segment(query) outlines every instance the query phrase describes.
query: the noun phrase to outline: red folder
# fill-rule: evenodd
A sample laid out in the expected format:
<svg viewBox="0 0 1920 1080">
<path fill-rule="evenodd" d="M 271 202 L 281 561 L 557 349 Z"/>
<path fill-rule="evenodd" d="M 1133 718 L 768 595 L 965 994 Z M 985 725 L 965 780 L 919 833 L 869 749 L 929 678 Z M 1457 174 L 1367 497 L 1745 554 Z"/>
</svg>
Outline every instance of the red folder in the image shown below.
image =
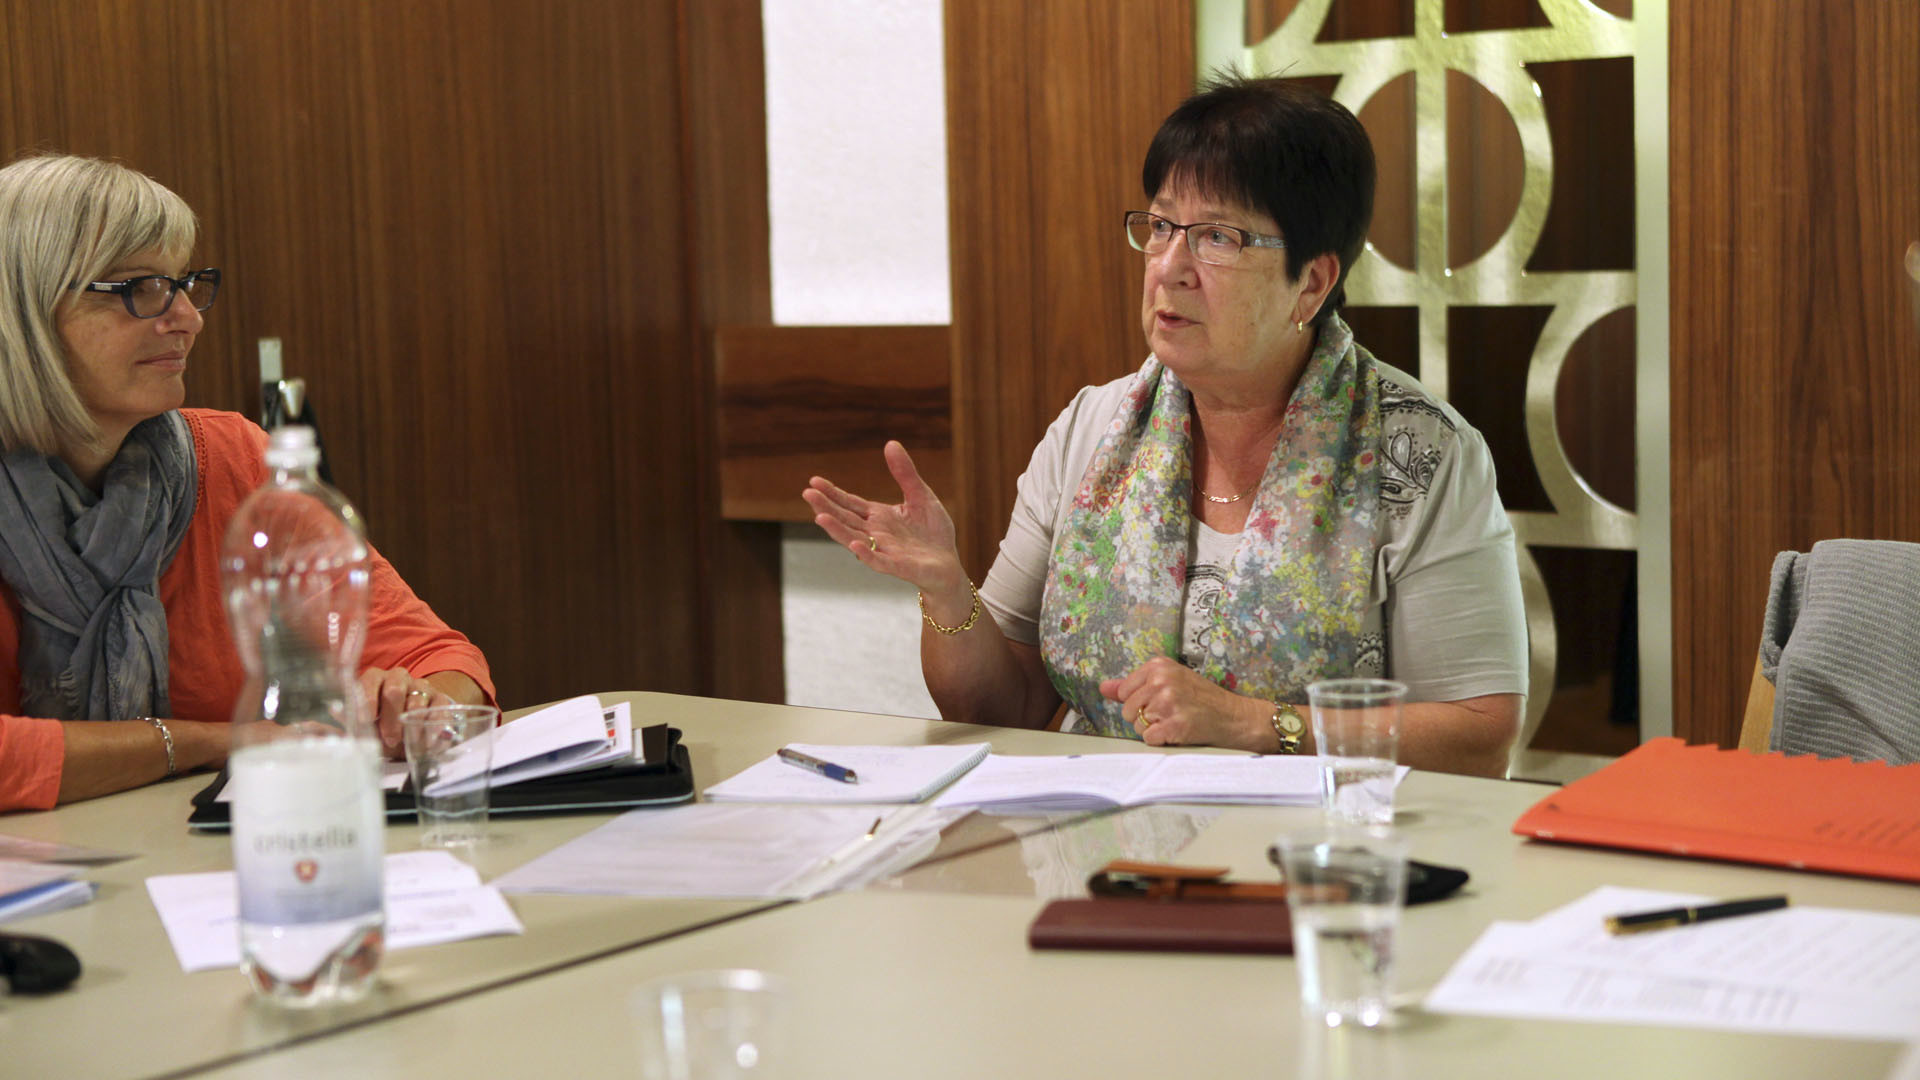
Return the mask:
<svg viewBox="0 0 1920 1080">
<path fill-rule="evenodd" d="M 1677 738 L 1653 739 L 1594 774 L 1557 790 L 1520 816 L 1514 832 L 1540 839 L 1920 882 L 1920 764 L 1903 766 L 1686 745 Z"/>
</svg>

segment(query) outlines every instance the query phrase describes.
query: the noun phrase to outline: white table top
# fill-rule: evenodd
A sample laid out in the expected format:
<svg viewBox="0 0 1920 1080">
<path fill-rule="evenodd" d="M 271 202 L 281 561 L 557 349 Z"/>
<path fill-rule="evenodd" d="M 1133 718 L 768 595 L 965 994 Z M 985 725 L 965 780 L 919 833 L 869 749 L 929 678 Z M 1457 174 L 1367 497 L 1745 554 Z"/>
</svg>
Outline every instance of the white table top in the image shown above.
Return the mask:
<svg viewBox="0 0 1920 1080">
<path fill-rule="evenodd" d="M 41 814 L 0 819 L 1 832 L 149 853 L 90 875 L 104 886 L 95 904 L 10 927 L 66 939 L 89 966 L 76 990 L 47 999 L 0 999 L 0 1038 L 6 1075 L 153 1075 L 215 1066 L 212 1076 L 309 1076 L 337 1068 L 377 1077 L 469 1068 L 476 1075 L 630 1073 L 633 1055 L 627 999 L 635 985 L 664 974 L 711 967 L 757 967 L 790 981 L 803 1076 L 1181 1075 L 1472 1076 L 1884 1076 L 1901 1050 L 1896 1044 L 1640 1027 L 1439 1016 L 1408 1009 L 1392 1032 L 1326 1033 L 1300 1024 L 1291 958 L 1030 952 L 1024 931 L 1046 897 L 1070 892 L 1108 858 L 1137 857 L 1234 866 L 1236 876 L 1272 879 L 1263 848 L 1276 832 L 1316 818 L 1305 809 L 1147 807 L 1046 831 L 1032 820 L 966 819 L 929 863 L 872 889 L 796 905 L 519 895 L 512 899 L 529 933 L 390 954 L 377 998 L 339 1013 L 293 1018 L 252 1004 L 236 973 L 181 974 L 139 882 L 149 874 L 229 867 L 225 838 L 187 837 L 181 823 L 193 780 Z M 1531 918 L 1605 883 L 1731 895 L 1789 891 L 1797 902 L 1908 912 L 1920 910 L 1920 890 L 1897 884 L 1535 843 L 1511 835 L 1510 823 L 1548 788 L 1414 772 L 1399 800 L 1416 859 L 1468 867 L 1474 878 L 1461 897 L 1406 912 L 1401 985 L 1411 992 L 1430 986 L 1492 919 Z M 635 719 L 668 719 L 683 730 L 703 786 L 790 742 L 992 741 L 1002 753 L 1128 752 L 1131 742 L 639 693 Z M 606 820 L 588 817 L 496 822 L 498 841 L 475 861 L 489 878 Z M 392 830 L 391 849 L 410 847 L 409 827 Z"/>
</svg>

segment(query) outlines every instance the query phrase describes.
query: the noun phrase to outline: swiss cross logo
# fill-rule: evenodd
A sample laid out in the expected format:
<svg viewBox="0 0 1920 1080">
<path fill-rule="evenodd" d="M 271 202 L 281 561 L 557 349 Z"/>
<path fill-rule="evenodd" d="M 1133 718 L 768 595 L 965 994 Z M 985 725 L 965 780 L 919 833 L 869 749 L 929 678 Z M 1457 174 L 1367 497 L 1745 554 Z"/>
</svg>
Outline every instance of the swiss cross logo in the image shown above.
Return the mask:
<svg viewBox="0 0 1920 1080">
<path fill-rule="evenodd" d="M 317 875 L 318 865 L 316 861 L 309 859 L 303 859 L 296 862 L 294 866 L 294 873 L 298 880 L 304 884 L 311 883 Z"/>
</svg>

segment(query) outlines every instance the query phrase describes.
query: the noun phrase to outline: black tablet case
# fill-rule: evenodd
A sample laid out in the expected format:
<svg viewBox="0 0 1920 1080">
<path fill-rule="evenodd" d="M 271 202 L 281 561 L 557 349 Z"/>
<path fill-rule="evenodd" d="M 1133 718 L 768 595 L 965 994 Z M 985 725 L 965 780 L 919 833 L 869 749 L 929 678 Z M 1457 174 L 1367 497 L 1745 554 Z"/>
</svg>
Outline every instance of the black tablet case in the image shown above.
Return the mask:
<svg viewBox="0 0 1920 1080">
<path fill-rule="evenodd" d="M 694 793 L 694 780 L 689 757 L 679 730 L 660 723 L 637 731 L 648 761 L 644 764 L 615 764 L 582 771 L 545 777 L 493 789 L 490 798 L 490 814 L 554 814 L 604 811 L 691 801 Z M 213 782 L 193 797 L 188 826 L 195 831 L 224 832 L 230 828 L 230 804 L 216 801 L 229 776 L 224 769 Z M 385 798 L 387 818 L 411 818 L 417 813 L 412 795 L 406 792 L 387 792 Z"/>
</svg>

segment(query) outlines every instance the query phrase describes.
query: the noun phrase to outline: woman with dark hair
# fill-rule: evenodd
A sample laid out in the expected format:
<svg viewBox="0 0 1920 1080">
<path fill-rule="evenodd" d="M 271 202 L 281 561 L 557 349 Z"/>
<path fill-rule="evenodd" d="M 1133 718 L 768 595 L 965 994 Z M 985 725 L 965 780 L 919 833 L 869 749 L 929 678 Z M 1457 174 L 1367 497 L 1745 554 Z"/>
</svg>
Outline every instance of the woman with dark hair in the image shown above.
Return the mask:
<svg viewBox="0 0 1920 1080">
<path fill-rule="evenodd" d="M 1526 693 L 1527 646 L 1512 530 L 1497 497 L 1491 458 L 1479 433 L 1411 378 L 1373 359 L 1339 317 L 1348 271 L 1364 249 L 1376 174 L 1370 142 L 1354 115 L 1332 100 L 1278 80 L 1226 77 L 1209 85 L 1170 114 L 1149 147 L 1142 176 L 1147 208 L 1125 213 L 1127 241 L 1144 255 L 1141 319 L 1151 354 L 1136 374 L 1079 392 L 1034 451 L 996 564 L 976 592 L 960 563 L 951 520 L 897 441 L 884 451 L 904 501 L 881 505 L 815 477 L 804 495 L 822 528 L 868 566 L 916 585 L 924 618 L 922 656 L 928 687 L 945 718 L 1039 727 L 1066 701 L 1068 728 L 1165 744 L 1218 745 L 1266 752 L 1313 753 L 1313 740 L 1297 709 L 1313 680 L 1380 674 L 1409 685 L 1400 760 L 1415 767 L 1504 776 Z"/>
<path fill-rule="evenodd" d="M 240 415 L 182 407 L 189 356 L 221 283 L 220 270 L 189 268 L 198 223 L 179 196 L 138 172 L 104 160 L 43 154 L 0 167 L 0 531 L 0 810 L 37 809 L 137 786 L 227 759 L 228 727 L 244 676 L 226 625 L 218 559 L 227 523 L 246 495 L 265 481 L 265 432 Z M 401 710 L 450 700 L 478 703 L 493 696 L 488 666 L 477 647 L 443 623 L 376 554 L 360 685 L 390 754 L 397 751 Z"/>
</svg>

